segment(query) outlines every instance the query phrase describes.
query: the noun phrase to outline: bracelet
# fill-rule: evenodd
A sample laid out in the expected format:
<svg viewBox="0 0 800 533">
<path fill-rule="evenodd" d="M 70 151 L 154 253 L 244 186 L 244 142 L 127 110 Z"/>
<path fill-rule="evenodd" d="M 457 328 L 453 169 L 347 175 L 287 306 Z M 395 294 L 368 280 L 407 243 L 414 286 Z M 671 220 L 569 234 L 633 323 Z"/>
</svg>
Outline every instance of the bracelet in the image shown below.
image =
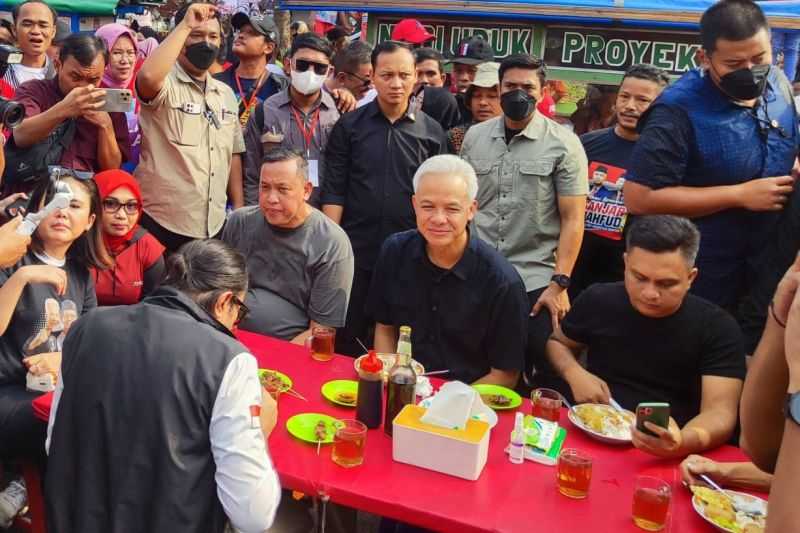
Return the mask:
<svg viewBox="0 0 800 533">
<path fill-rule="evenodd" d="M 770 302 L 769 306 L 769 310 L 771 314 L 774 321 L 781 327 L 785 329 L 786 327 L 786 323 L 780 321 L 778 318 L 774 308 L 774 300 Z"/>
</svg>

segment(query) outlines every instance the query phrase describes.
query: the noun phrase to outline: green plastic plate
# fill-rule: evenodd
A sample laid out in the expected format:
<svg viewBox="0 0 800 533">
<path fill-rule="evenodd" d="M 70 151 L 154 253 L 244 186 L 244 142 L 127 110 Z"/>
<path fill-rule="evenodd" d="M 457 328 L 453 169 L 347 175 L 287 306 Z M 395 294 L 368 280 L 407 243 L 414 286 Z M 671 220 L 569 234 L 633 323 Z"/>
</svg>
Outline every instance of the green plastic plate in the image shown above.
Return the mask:
<svg viewBox="0 0 800 533">
<path fill-rule="evenodd" d="M 339 423 L 337 419 L 327 415 L 318 413 L 304 413 L 295 415 L 288 419 L 286 423 L 286 427 L 290 434 L 299 439 L 308 443 L 317 444 L 318 440 L 315 434 L 315 428 L 318 422 L 324 421 L 327 428 L 327 435 L 325 439 L 320 441 L 323 445 L 333 443 L 335 429 Z"/>
<path fill-rule="evenodd" d="M 481 395 L 498 395 L 503 396 L 509 399 L 511 403 L 502 406 L 494 404 L 484 400 L 484 403 L 489 407 L 495 410 L 507 410 L 514 409 L 520 406 L 522 402 L 522 398 L 514 391 L 505 387 L 487 384 L 472 385 Z"/>
<path fill-rule="evenodd" d="M 258 371 L 259 379 L 261 379 L 262 375 L 267 372 L 273 373 L 279 377 L 286 385 L 288 390 L 293 386 L 293 382 L 291 378 L 285 374 L 276 370 L 270 369 L 259 369 Z"/>
<path fill-rule="evenodd" d="M 341 406 L 355 408 L 358 389 L 358 382 L 353 380 L 334 380 L 325 383 L 321 389 L 321 393 L 328 401 Z M 340 394 L 352 394 L 352 402 L 342 401 L 339 397 Z"/>
</svg>

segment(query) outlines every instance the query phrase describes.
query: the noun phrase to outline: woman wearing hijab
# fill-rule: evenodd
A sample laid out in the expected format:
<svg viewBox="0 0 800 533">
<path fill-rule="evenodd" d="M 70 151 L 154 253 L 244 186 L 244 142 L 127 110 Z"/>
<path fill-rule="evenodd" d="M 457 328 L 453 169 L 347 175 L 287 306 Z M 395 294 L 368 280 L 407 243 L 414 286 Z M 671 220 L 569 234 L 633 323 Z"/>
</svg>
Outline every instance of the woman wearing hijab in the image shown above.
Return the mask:
<svg viewBox="0 0 800 533">
<path fill-rule="evenodd" d="M 135 81 L 136 75 L 143 62 L 139 55 L 136 34 L 129 28 L 121 24 L 114 23 L 101 26 L 94 35 L 104 40 L 109 51 L 108 61 L 100 87 L 112 89 L 128 89 L 135 95 Z M 122 168 L 132 171 L 138 163 L 141 140 L 138 123 L 138 116 L 139 104 L 137 100 L 134 108 L 126 113 L 132 150 L 130 159 Z"/>
<path fill-rule="evenodd" d="M 138 225 L 142 210 L 142 200 L 139 186 L 134 177 L 125 171 L 115 169 L 101 172 L 95 175 L 102 206 L 101 228 L 106 247 L 114 259 L 114 266 L 104 270 L 95 269 L 93 273 L 95 282 L 98 305 L 125 305 L 137 303 L 159 285 L 164 272 L 163 246 L 150 234 Z"/>
</svg>

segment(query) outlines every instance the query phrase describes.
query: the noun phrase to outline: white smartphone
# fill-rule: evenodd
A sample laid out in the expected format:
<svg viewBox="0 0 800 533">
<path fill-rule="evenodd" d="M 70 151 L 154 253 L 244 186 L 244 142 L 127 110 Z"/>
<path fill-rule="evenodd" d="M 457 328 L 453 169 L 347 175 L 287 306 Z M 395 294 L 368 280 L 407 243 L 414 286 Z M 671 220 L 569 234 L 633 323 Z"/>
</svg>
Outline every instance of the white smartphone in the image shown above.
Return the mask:
<svg viewBox="0 0 800 533">
<path fill-rule="evenodd" d="M 133 95 L 130 89 L 116 89 L 110 88 L 105 90 L 105 105 L 99 110 L 107 112 L 124 112 L 133 111 L 134 105 Z"/>
</svg>

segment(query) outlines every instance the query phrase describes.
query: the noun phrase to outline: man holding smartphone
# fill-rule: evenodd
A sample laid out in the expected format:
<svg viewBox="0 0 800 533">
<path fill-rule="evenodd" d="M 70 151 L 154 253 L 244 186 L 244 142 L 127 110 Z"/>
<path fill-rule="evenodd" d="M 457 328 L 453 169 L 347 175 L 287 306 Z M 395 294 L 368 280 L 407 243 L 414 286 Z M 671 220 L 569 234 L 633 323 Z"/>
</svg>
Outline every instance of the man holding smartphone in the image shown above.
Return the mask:
<svg viewBox="0 0 800 533">
<path fill-rule="evenodd" d="M 624 408 L 633 411 L 641 402 L 669 403 L 671 416 L 663 428 L 648 422 L 645 427 L 656 436 L 633 430 L 633 444 L 639 449 L 660 457 L 682 457 L 717 447 L 730 439 L 736 426 L 738 402 L 745 373 L 744 351 L 741 333 L 734 319 L 717 305 L 687 292 L 699 272 L 694 265 L 700 237 L 696 226 L 686 218 L 664 215 L 640 217 L 629 229 L 626 240 L 624 282 L 592 285 L 580 295 L 547 343 L 547 356 L 557 373 L 566 380 L 576 403 L 608 403 L 612 397 Z M 578 364 L 578 356 L 588 349 L 586 368 Z"/>
<path fill-rule="evenodd" d="M 12 131 L 12 147 L 23 149 L 31 147 L 45 140 L 58 128 L 70 128 L 69 121 L 74 121 L 72 139 L 63 150 L 59 164 L 70 169 L 95 172 L 119 167 L 129 157 L 130 147 L 126 118 L 123 113 L 108 113 L 102 110 L 105 105 L 105 90 L 98 88 L 107 62 L 108 53 L 104 42 L 91 35 L 73 34 L 63 42 L 59 58 L 56 62 L 57 76 L 50 80 L 31 80 L 18 89 L 15 99 L 26 108 L 26 117 L 20 125 Z M 64 134 L 63 139 L 68 138 L 68 134 Z"/>
</svg>

